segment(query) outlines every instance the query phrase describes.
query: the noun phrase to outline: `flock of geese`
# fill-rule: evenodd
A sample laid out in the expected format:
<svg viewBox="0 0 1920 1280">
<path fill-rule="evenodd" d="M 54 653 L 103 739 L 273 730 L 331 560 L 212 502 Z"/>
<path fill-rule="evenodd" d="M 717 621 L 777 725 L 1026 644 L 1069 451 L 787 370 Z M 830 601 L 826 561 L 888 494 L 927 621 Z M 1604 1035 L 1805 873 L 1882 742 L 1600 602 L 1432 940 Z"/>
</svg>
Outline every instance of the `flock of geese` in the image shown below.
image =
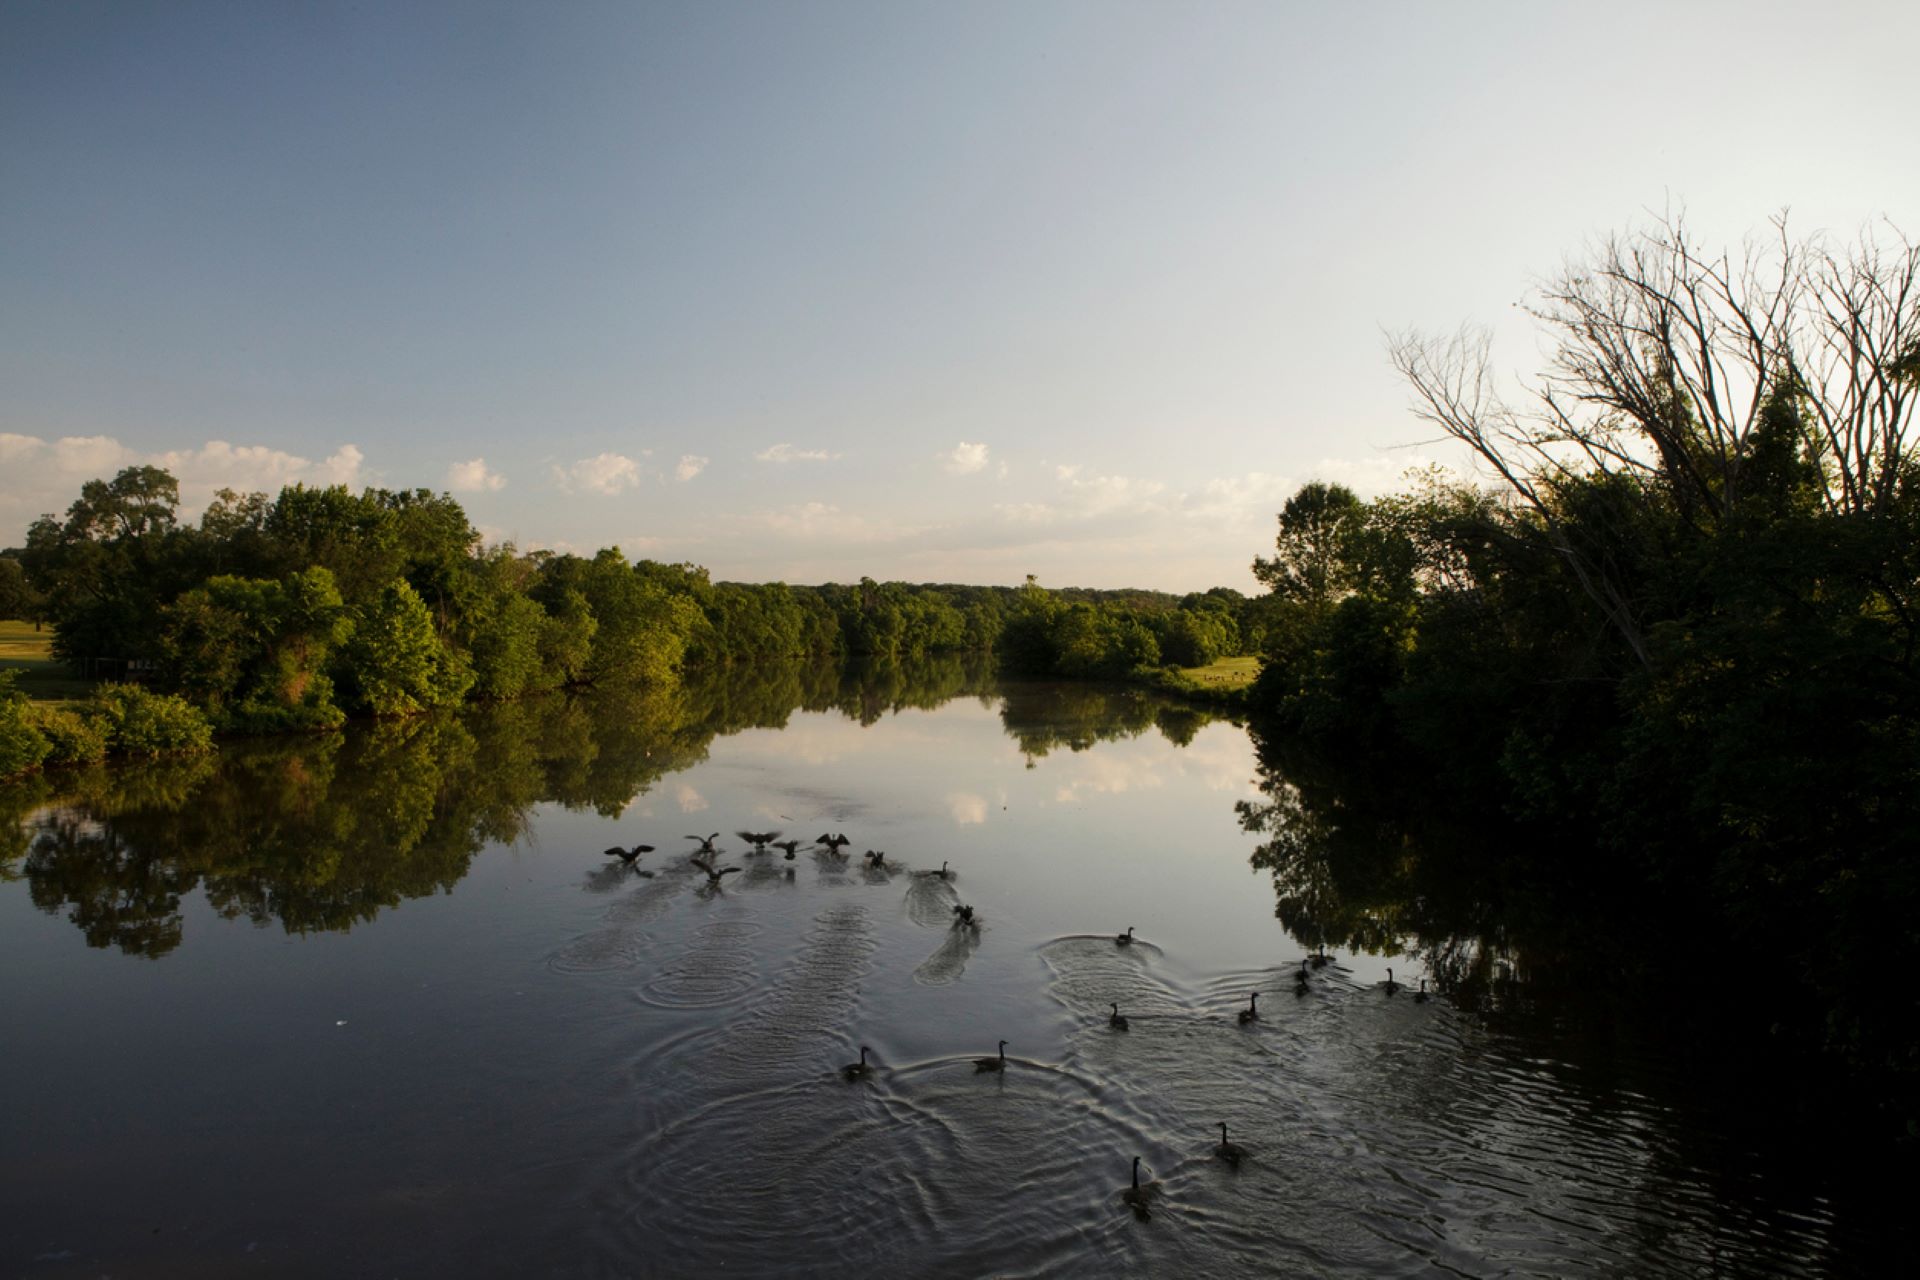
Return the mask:
<svg viewBox="0 0 1920 1280">
<path fill-rule="evenodd" d="M 709 887 L 719 888 L 725 876 L 741 872 L 738 866 L 715 867 L 720 831 L 705 836 L 687 835 L 698 846 L 687 861 L 707 875 Z M 1153 1183 L 1142 1185 L 1140 1174 L 1141 1157 L 1134 1156 L 1131 1185 L 1122 1191 L 1122 1200 L 1142 1222 L 1150 1218 Z M 765 855 L 769 848 L 782 850 L 785 860 L 795 860 L 802 841 L 778 839 L 781 833 L 739 831 L 734 834 L 752 846 L 753 855 Z M 1323 944 L 1302 960 L 1293 986 L 1296 999 L 1310 992 L 1309 975 L 1331 963 Z M 844 851 L 851 842 L 843 833 L 822 833 L 810 845 L 834 861 L 845 862 L 850 856 Z M 1227 1123 L 1219 1121 L 1220 1141 L 1213 1149 L 1214 1157 L 1236 1168 L 1249 1152 L 1229 1139 Z M 871 1077 L 870 1048 L 861 1044 L 859 1061 L 841 1067 L 841 1078 L 854 1083 Z M 996 1055 L 972 1059 L 975 1073 L 1005 1073 L 1007 1040 L 1000 1040 Z M 616 846 L 605 849 L 605 856 L 618 858 L 630 868 L 642 855 L 655 851 L 654 845 L 638 844 L 628 848 Z M 952 908 L 955 928 L 979 929 L 981 921 L 971 905 L 957 904 Z M 1248 992 L 1248 1006 L 1235 1014 L 1238 1024 L 1244 1026 L 1259 1022 L 1258 990 Z M 1129 1031 L 1129 1021 L 1114 1001 L 1107 1024 L 1113 1031 Z M 867 850 L 863 855 L 870 870 L 888 868 L 884 851 Z M 944 860 L 939 869 L 916 872 L 922 877 L 952 880 L 955 874 Z M 1403 988 L 1389 967 L 1382 991 L 1391 998 Z M 1114 945 L 1123 948 L 1134 946 L 1134 925 L 1113 937 Z M 1430 999 L 1425 977 L 1412 999 L 1423 1004 Z"/>
</svg>

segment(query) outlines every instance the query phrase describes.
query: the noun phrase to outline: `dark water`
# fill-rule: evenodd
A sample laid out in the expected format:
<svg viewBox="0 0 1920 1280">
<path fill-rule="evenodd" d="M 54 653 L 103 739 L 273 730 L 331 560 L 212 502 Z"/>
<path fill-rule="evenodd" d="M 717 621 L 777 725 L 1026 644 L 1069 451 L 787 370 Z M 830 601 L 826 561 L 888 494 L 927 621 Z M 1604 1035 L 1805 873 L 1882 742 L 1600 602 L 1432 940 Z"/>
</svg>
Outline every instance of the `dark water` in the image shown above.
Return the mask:
<svg viewBox="0 0 1920 1280">
<path fill-rule="evenodd" d="M 1384 989 L 1387 968 L 1415 983 L 1435 956 L 1339 951 L 1294 994 L 1302 944 L 1276 921 L 1275 889 L 1234 802 L 1264 803 L 1244 730 L 1133 692 L 996 684 L 954 662 L 913 671 L 781 673 L 663 696 L 607 694 L 225 749 L 217 758 L 51 776 L 0 794 L 0 1022 L 0 1275 L 847 1275 L 1817 1275 L 1869 1270 L 1891 1239 L 1836 1153 L 1737 1123 L 1702 1064 L 1644 1041 Z M 749 853 L 740 829 L 849 834 L 853 858 Z M 734 874 L 712 889 L 683 836 L 717 831 Z M 1145 1167 L 1147 1221 L 1122 1201 L 1134 1155 Z M 1234 1168 L 1212 1156 L 1223 1120 L 1248 1155 Z M 636 841 L 659 846 L 629 870 L 600 851 Z M 865 1044 L 875 1070 L 851 1084 L 837 1072 Z M 974 1070 L 1005 1038 L 1006 1070 Z M 976 908 L 978 928 L 954 927 L 957 903 Z M 1235 1018 L 1257 989 L 1259 1021 Z"/>
</svg>

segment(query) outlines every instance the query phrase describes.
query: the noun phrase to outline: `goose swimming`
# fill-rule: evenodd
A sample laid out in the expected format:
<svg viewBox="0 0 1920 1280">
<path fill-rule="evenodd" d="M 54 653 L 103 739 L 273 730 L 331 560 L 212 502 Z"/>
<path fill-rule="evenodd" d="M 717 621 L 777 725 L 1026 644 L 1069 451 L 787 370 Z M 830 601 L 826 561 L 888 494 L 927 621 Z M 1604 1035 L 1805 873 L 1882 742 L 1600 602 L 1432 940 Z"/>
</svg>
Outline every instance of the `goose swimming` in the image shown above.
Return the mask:
<svg viewBox="0 0 1920 1280">
<path fill-rule="evenodd" d="M 998 1057 L 983 1057 L 974 1059 L 974 1066 L 976 1073 L 987 1072 L 1003 1072 L 1006 1064 L 1005 1049 L 1008 1042 L 1000 1040 Z"/>
<path fill-rule="evenodd" d="M 1149 1188 L 1143 1187 L 1140 1181 L 1140 1169 L 1141 1157 L 1135 1155 L 1133 1162 L 1131 1187 L 1123 1192 L 1122 1199 L 1132 1210 L 1139 1220 L 1146 1221 L 1151 1217 Z"/>
</svg>

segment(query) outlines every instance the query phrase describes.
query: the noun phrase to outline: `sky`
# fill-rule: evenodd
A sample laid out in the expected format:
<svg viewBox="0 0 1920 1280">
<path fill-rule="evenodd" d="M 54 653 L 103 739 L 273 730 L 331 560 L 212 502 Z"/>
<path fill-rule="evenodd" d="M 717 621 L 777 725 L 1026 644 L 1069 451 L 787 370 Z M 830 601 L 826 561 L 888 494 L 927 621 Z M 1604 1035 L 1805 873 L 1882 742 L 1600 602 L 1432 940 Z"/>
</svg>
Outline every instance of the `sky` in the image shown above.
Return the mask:
<svg viewBox="0 0 1920 1280">
<path fill-rule="evenodd" d="M 1501 365 L 1518 377 L 1540 367 L 1546 348 L 1516 303 L 1595 238 L 1681 208 L 1701 241 L 1734 245 L 1786 208 L 1795 230 L 1848 236 L 1880 218 L 1919 234 L 1920 5 L 988 2 L 213 4 L 0 3 L 0 547 L 122 465 L 158 463 L 178 476 L 189 516 L 220 486 L 273 491 L 292 481 L 452 491 L 490 541 L 705 564 L 719 579 L 808 583 L 858 579 L 1248 590 L 1284 498 L 1310 478 L 1386 493 L 1411 466 L 1466 464 L 1417 419 L 1384 351 L 1388 331 L 1491 325 Z"/>
</svg>

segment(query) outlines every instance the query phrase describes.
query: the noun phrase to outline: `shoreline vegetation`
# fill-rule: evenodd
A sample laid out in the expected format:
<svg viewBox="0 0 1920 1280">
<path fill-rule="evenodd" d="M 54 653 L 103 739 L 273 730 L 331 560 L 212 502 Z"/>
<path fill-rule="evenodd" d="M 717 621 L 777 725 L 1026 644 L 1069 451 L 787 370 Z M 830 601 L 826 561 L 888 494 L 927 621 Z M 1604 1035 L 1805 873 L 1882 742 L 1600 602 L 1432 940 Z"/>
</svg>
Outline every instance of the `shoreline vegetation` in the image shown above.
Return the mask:
<svg viewBox="0 0 1920 1280">
<path fill-rule="evenodd" d="M 1324 899 L 1367 867 L 1395 886 L 1381 901 L 1419 904 L 1443 938 L 1478 926 L 1533 976 L 1666 1007 L 1782 1061 L 1817 1066 L 1816 1080 L 1873 1103 L 1886 1130 L 1920 1138 L 1920 999 L 1904 978 L 1920 961 L 1920 474 L 1909 439 L 1920 392 L 1920 247 L 1878 227 L 1843 245 L 1778 237 L 1737 257 L 1700 248 L 1676 222 L 1608 240 L 1544 285 L 1531 309 L 1552 352 L 1530 405 L 1502 401 L 1485 334 L 1394 337 L 1390 350 L 1425 419 L 1476 457 L 1492 488 L 1429 474 L 1405 492 L 1365 501 L 1339 485 L 1307 484 L 1284 505 L 1274 557 L 1255 569 L 1279 600 L 1250 702 L 1270 802 L 1243 811 L 1283 902 Z M 1366 892 L 1336 937 L 1381 935 Z M 1403 915 L 1385 934 L 1418 936 L 1423 924 Z"/>
<path fill-rule="evenodd" d="M 86 484 L 63 518 L 42 517 L 22 548 L 0 553 L 0 615 L 32 618 L 0 626 L 0 780 L 44 767 L 202 750 L 218 737 L 335 730 L 351 717 L 384 719 L 562 689 L 629 684 L 667 688 L 689 675 L 751 664 L 991 653 L 1009 674 L 1144 683 L 1187 698 L 1230 707 L 1250 683 L 1269 605 L 1223 587 L 1182 597 L 1151 591 L 988 587 L 872 581 L 814 586 L 714 582 L 699 565 L 628 561 L 616 547 L 585 557 L 483 545 L 458 502 L 444 493 L 289 486 L 274 497 L 223 490 L 194 525 L 180 520 L 178 482 L 159 467 L 134 467 Z"/>
</svg>

